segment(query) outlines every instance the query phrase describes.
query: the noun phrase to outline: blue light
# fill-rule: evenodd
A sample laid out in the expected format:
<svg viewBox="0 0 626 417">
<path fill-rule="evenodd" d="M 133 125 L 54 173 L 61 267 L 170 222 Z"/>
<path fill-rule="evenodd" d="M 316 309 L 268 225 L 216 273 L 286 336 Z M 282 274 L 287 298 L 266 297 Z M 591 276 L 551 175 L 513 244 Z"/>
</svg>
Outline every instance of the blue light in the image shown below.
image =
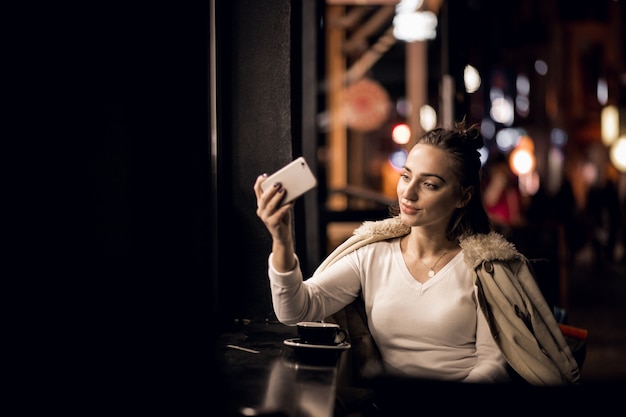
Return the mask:
<svg viewBox="0 0 626 417">
<path fill-rule="evenodd" d="M 560 148 L 563 148 L 567 142 L 568 141 L 568 137 L 567 133 L 563 130 L 558 128 L 555 128 L 551 130 L 550 135 L 550 140 L 552 144 Z"/>
<path fill-rule="evenodd" d="M 393 152 L 392 152 L 389 158 L 389 161 L 393 168 L 397 170 L 401 170 L 405 163 L 408 155 L 407 151 L 404 149 L 399 149 Z"/>
</svg>

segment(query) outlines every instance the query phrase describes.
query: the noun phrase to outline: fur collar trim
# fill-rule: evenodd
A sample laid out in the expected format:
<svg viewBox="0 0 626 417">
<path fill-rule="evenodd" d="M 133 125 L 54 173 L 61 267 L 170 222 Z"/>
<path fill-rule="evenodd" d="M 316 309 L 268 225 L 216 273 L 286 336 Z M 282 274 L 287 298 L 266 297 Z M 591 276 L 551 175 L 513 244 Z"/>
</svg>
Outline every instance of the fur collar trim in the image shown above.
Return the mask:
<svg viewBox="0 0 626 417">
<path fill-rule="evenodd" d="M 379 235 L 387 237 L 398 236 L 402 236 L 408 234 L 410 231 L 410 227 L 403 224 L 398 216 L 377 221 L 364 221 L 361 226 L 354 230 L 353 234 L 362 238 L 366 238 Z"/>
<path fill-rule="evenodd" d="M 524 256 L 517 251 L 516 247 L 503 236 L 493 231 L 487 234 L 477 234 L 466 237 L 460 241 L 460 245 L 464 252 L 464 258 L 467 265 L 473 269 L 480 265 L 483 261 L 492 261 L 496 260 L 505 261 L 516 259 L 524 260 Z"/>
<path fill-rule="evenodd" d="M 504 261 L 515 259 L 524 259 L 523 255 L 517 251 L 516 247 L 503 236 L 496 232 L 491 232 L 487 234 L 477 234 L 468 236 L 460 240 L 460 245 L 464 252 L 465 263 L 473 269 L 485 261 L 499 260 Z M 366 221 L 354 231 L 353 235 L 363 239 L 372 237 L 391 238 L 405 235 L 410 232 L 410 227 L 403 224 L 398 216 L 377 221 Z"/>
</svg>

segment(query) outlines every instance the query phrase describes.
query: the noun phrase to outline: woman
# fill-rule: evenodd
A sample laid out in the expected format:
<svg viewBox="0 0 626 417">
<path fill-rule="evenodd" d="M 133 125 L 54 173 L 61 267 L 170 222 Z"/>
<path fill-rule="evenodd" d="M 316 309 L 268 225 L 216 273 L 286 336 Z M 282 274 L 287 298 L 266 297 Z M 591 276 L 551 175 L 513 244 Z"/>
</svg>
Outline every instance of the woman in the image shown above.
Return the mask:
<svg viewBox="0 0 626 417">
<path fill-rule="evenodd" d="M 508 242 L 493 230 L 483 206 L 480 185 L 480 160 L 478 150 L 484 145 L 478 129 L 460 124 L 449 130 L 438 128 L 426 133 L 409 152 L 397 185 L 398 207 L 394 217 L 377 222 L 366 222 L 325 260 L 312 277 L 304 281 L 294 249 L 291 224 L 292 204 L 279 206 L 284 191 L 278 183 L 263 193 L 260 186 L 267 174 L 259 176 L 254 187 L 257 198 L 257 214 L 272 235 L 272 252 L 269 257 L 269 276 L 275 313 L 282 323 L 291 325 L 304 320 L 323 320 L 359 300 L 363 301 L 367 327 L 380 357 L 383 375 L 461 382 L 492 383 L 509 381 L 511 369 L 531 384 L 552 385 L 575 383 L 579 380 L 579 370 L 552 314 L 536 285 L 528 261 Z"/>
</svg>

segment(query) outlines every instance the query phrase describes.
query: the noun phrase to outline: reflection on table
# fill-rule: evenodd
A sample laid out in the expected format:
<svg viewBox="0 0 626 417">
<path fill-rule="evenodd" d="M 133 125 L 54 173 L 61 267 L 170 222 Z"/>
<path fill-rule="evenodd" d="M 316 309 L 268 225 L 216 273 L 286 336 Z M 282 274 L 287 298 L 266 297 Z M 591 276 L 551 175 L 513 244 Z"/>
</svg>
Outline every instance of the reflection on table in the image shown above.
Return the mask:
<svg viewBox="0 0 626 417">
<path fill-rule="evenodd" d="M 263 403 L 261 407 L 262 410 L 278 410 L 289 416 L 332 416 L 333 412 L 336 387 L 336 367 L 313 366 L 305 365 L 293 360 L 280 358 L 273 362 Z"/>
<path fill-rule="evenodd" d="M 222 335 L 216 347 L 216 361 L 218 365 L 219 379 L 223 384 L 220 388 L 226 400 L 226 412 L 228 416 L 248 416 L 333 417 L 337 386 L 337 371 L 336 360 L 321 363 L 305 360 L 283 341 L 297 336 L 295 328 L 276 323 L 259 323 L 239 326 L 235 331 Z M 337 359 L 342 352 L 329 352 Z"/>
</svg>

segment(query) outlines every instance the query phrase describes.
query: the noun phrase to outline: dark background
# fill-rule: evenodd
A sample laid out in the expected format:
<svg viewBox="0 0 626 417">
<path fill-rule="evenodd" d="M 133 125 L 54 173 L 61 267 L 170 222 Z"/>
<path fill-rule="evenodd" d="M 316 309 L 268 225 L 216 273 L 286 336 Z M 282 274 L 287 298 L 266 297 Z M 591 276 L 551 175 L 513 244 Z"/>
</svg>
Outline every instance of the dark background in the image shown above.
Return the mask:
<svg viewBox="0 0 626 417">
<path fill-rule="evenodd" d="M 10 256 L 20 292 L 19 307 L 20 333 L 29 333 L 20 345 L 28 348 L 28 365 L 49 392 L 64 391 L 54 401 L 91 399 L 87 407 L 118 408 L 121 399 L 130 397 L 148 407 L 191 407 L 213 398 L 212 342 L 238 318 L 264 319 L 272 315 L 266 271 L 270 244 L 268 233 L 255 215 L 254 180 L 261 172 L 272 172 L 302 153 L 312 160 L 312 142 L 299 142 L 309 136 L 315 119 L 315 97 L 302 97 L 303 72 L 302 54 L 291 56 L 294 50 L 302 51 L 303 7 L 285 0 L 268 1 L 218 1 L 217 44 L 219 82 L 211 92 L 210 78 L 211 2 L 174 5 L 118 3 L 13 7 L 7 14 L 11 19 L 11 93 L 9 118 L 14 131 L 9 141 L 24 156 L 15 169 L 15 218 Z M 216 94 L 216 122 L 211 120 L 211 93 Z M 216 153 L 212 154 L 211 131 L 217 130 Z M 297 226 L 304 251 L 304 220 Z M 301 53 L 315 53 L 315 46 Z M 302 215 L 304 207 L 295 208 Z"/>
<path fill-rule="evenodd" d="M 108 2 L 96 4 L 44 4 L 7 7 L 7 81 L 7 160 L 9 167 L 7 205 L 11 210 L 7 253 L 7 281 L 19 290 L 7 292 L 12 306 L 8 322 L 17 330 L 11 339 L 21 367 L 18 386 L 40 399 L 30 406 L 66 411 L 111 411 L 141 406 L 142 413 L 150 407 L 184 409 L 206 399 L 212 364 L 210 350 L 215 336 L 211 238 L 215 232 L 210 223 L 212 202 L 209 127 L 209 1 L 180 6 Z"/>
</svg>

